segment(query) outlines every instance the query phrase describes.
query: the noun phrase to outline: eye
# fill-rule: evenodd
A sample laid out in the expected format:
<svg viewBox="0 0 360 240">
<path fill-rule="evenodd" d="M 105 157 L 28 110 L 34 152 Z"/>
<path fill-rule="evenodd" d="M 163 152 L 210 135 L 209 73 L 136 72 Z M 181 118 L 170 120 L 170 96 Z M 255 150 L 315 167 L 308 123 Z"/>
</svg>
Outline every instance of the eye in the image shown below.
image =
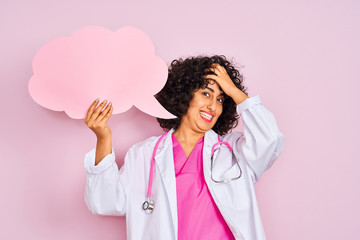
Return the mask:
<svg viewBox="0 0 360 240">
<path fill-rule="evenodd" d="M 207 97 L 209 97 L 211 95 L 207 92 L 202 92 L 203 95 Z"/>
<path fill-rule="evenodd" d="M 222 104 L 224 103 L 224 98 L 218 98 L 217 101 Z"/>
</svg>

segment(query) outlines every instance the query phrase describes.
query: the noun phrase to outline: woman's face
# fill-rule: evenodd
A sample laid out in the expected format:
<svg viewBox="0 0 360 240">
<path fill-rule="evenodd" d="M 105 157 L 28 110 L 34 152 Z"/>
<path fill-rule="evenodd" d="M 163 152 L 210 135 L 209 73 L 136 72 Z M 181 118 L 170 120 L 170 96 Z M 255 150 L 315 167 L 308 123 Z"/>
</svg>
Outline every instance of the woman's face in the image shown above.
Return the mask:
<svg viewBox="0 0 360 240">
<path fill-rule="evenodd" d="M 222 112 L 223 108 L 224 94 L 222 90 L 221 91 L 217 82 L 213 81 L 208 84 L 206 88 L 197 90 L 193 93 L 193 97 L 191 101 L 186 115 L 183 116 L 181 120 L 181 127 L 188 127 L 194 131 L 200 133 L 204 133 L 211 129 L 215 124 L 217 120 L 220 116 Z"/>
</svg>

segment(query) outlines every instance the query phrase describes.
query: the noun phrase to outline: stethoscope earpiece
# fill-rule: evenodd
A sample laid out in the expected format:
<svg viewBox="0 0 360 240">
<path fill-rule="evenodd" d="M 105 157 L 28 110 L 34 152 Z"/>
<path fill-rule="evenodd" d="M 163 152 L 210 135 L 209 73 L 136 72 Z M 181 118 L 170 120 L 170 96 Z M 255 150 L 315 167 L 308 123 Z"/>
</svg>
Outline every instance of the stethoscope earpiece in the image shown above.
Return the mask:
<svg viewBox="0 0 360 240">
<path fill-rule="evenodd" d="M 143 205 L 142 206 L 143 210 L 147 213 L 152 213 L 153 210 L 155 205 L 154 202 L 154 201 L 147 199 L 149 200 L 144 201 Z"/>
</svg>

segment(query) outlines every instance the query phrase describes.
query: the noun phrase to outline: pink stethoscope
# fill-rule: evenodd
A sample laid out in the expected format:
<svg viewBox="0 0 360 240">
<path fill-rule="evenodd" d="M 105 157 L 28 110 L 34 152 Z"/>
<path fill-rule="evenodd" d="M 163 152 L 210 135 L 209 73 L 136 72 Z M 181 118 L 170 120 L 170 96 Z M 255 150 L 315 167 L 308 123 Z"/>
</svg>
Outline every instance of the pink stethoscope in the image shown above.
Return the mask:
<svg viewBox="0 0 360 240">
<path fill-rule="evenodd" d="M 146 212 L 148 213 L 152 213 L 153 209 L 154 209 L 155 205 L 154 201 L 150 199 L 152 186 L 153 178 L 154 167 L 155 161 L 155 157 L 157 149 L 161 141 L 166 135 L 169 132 L 165 132 L 159 139 L 156 144 L 153 151 L 150 168 L 150 173 L 149 177 L 148 190 L 146 198 L 147 198 L 142 205 L 142 209 Z M 231 151 L 232 155 L 233 158 L 236 159 L 235 155 L 232 148 L 231 147 L 227 142 L 224 142 L 220 140 L 219 135 L 218 138 L 218 142 L 213 145 L 211 152 L 211 178 L 214 182 L 219 183 L 227 183 L 230 181 L 239 179 L 242 175 L 242 170 L 237 160 L 236 163 L 240 171 L 240 172 L 239 176 L 233 178 L 222 180 L 216 180 L 214 179 L 212 174 L 213 166 L 213 159 L 215 148 L 219 145 L 225 145 Z"/>
</svg>

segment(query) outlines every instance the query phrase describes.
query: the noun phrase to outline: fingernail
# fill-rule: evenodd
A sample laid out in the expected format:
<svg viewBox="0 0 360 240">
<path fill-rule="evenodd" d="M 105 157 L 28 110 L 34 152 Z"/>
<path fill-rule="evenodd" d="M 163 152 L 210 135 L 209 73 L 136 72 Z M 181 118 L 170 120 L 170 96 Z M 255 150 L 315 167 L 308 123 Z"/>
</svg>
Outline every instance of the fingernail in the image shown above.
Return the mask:
<svg viewBox="0 0 360 240">
<path fill-rule="evenodd" d="M 112 105 L 111 101 L 108 106 L 111 106 Z"/>
<path fill-rule="evenodd" d="M 99 98 L 98 98 L 94 101 L 97 102 L 99 101 Z"/>
</svg>

